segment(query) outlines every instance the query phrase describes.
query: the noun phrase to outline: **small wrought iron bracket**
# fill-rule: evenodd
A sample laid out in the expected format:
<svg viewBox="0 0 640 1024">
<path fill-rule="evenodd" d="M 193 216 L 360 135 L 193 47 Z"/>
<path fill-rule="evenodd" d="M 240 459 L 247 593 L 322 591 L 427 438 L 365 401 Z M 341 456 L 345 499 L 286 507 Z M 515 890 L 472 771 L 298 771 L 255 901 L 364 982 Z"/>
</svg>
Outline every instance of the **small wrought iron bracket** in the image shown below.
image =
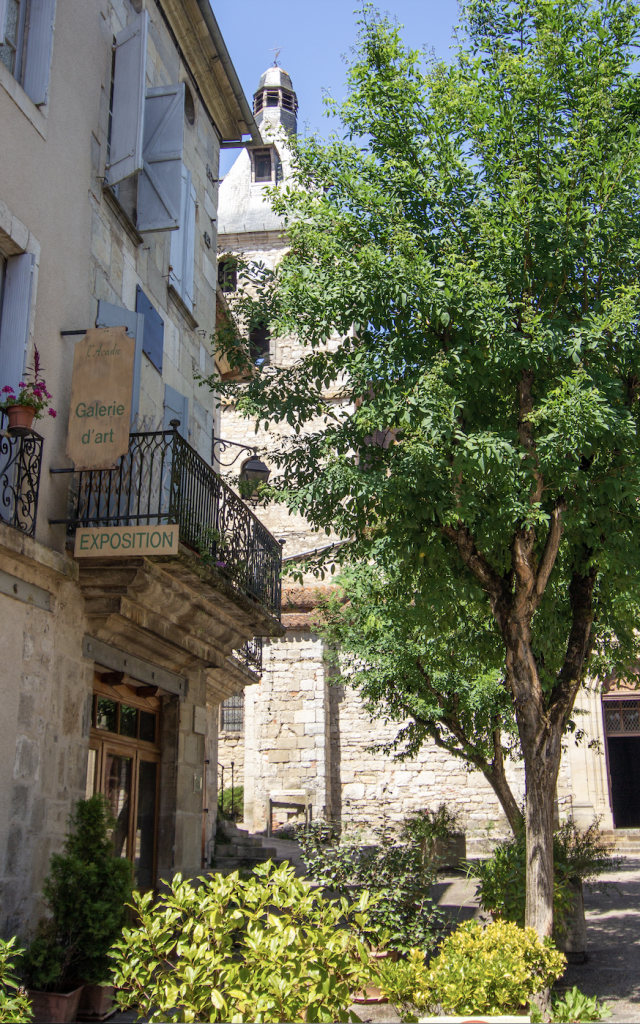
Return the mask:
<svg viewBox="0 0 640 1024">
<path fill-rule="evenodd" d="M 233 465 L 240 456 L 243 450 L 253 455 L 257 455 L 257 447 L 227 440 L 220 438 L 216 438 L 214 434 L 212 437 L 212 461 L 216 461 L 222 466 L 229 467 Z M 217 456 L 215 450 L 218 444 L 220 453 L 224 453 L 228 448 L 235 447 L 241 449 L 230 462 L 225 463 Z"/>
</svg>

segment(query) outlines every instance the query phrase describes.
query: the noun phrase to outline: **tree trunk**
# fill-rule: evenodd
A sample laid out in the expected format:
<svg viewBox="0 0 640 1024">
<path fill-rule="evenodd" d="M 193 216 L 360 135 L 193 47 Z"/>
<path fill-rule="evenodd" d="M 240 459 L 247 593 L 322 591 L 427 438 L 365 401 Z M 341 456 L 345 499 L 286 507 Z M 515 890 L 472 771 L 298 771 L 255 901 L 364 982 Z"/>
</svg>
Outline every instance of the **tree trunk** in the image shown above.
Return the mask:
<svg viewBox="0 0 640 1024">
<path fill-rule="evenodd" d="M 525 814 L 527 867 L 526 886 L 525 926 L 535 928 L 541 937 L 551 936 L 553 931 L 553 895 L 554 891 L 553 818 L 557 771 L 548 772 L 543 765 L 536 765 L 530 771 L 526 765 L 526 797 Z"/>
</svg>

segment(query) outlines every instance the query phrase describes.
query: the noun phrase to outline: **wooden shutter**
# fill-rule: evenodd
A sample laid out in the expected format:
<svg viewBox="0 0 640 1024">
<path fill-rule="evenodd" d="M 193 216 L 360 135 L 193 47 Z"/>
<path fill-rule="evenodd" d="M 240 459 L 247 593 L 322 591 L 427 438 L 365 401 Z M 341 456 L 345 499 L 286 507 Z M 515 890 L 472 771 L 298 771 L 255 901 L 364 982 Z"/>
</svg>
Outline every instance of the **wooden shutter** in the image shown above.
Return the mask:
<svg viewBox="0 0 640 1024">
<path fill-rule="evenodd" d="M 0 44 L 4 43 L 5 28 L 6 20 L 7 0 L 0 0 Z"/>
<path fill-rule="evenodd" d="M 188 207 L 187 199 L 190 193 L 191 183 L 190 171 L 182 163 L 181 168 L 181 192 L 180 215 L 180 227 L 171 235 L 170 250 L 170 283 L 182 298 L 184 290 L 184 253 L 186 233 L 186 223 Z"/>
<path fill-rule="evenodd" d="M 9 384 L 17 394 L 19 382 L 23 379 L 28 341 L 34 256 L 30 252 L 7 258 L 0 327 L 0 388 Z"/>
<path fill-rule="evenodd" d="M 107 167 L 107 177 L 109 184 L 115 184 L 143 168 L 143 134 L 146 76 L 147 39 L 149 16 L 146 10 L 116 36 L 111 130 L 109 163 Z"/>
<path fill-rule="evenodd" d="M 144 118 L 143 170 L 138 183 L 137 227 L 140 232 L 176 230 L 181 226 L 182 168 L 184 125 L 184 83 L 148 89 L 146 94 Z"/>
<path fill-rule="evenodd" d="M 164 321 L 144 292 L 138 284 L 136 292 L 136 311 L 144 316 L 144 338 L 143 351 L 160 374 L 162 374 L 163 362 L 164 334 Z"/>
<path fill-rule="evenodd" d="M 139 411 L 139 407 L 141 380 L 141 360 L 143 348 L 145 319 L 143 314 L 131 311 L 122 307 L 100 300 L 98 304 L 98 311 L 95 327 L 108 327 L 125 326 L 129 336 L 135 338 L 134 370 L 133 375 L 131 413 L 131 427 L 136 428 Z"/>
<path fill-rule="evenodd" d="M 195 234 L 197 195 L 194 187 L 190 180 L 187 197 L 185 221 L 185 235 L 183 251 L 183 299 L 192 312 L 194 304 L 194 270 L 195 248 Z"/>
<path fill-rule="evenodd" d="M 25 69 L 23 79 L 23 88 L 34 104 L 41 105 L 47 103 L 49 86 L 56 0 L 31 0 L 29 11 L 29 23 L 27 37 Z"/>
<path fill-rule="evenodd" d="M 180 419 L 180 426 L 177 432 L 186 440 L 188 440 L 189 428 L 188 430 L 189 418 L 189 402 L 188 397 L 183 395 L 169 385 L 165 385 L 164 404 L 164 429 L 172 429 L 169 422 L 173 419 Z"/>
</svg>

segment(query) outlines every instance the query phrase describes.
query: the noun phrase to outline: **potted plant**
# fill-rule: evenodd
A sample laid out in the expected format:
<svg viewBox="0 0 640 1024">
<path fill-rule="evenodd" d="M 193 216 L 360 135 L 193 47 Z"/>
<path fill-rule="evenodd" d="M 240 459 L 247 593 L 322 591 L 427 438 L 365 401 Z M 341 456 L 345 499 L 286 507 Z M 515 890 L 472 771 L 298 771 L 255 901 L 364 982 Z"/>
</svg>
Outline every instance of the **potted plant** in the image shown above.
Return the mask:
<svg viewBox="0 0 640 1024">
<path fill-rule="evenodd" d="M 128 860 L 114 856 L 108 833 L 115 824 L 105 797 L 98 794 L 85 801 L 79 801 L 70 820 L 71 829 L 65 841 L 64 853 L 52 855 L 49 874 L 43 886 L 43 893 L 52 917 L 41 923 L 25 958 L 25 974 L 37 1019 L 51 1021 L 73 1021 L 78 1013 L 85 1020 L 101 1020 L 110 1012 L 114 989 L 109 987 L 111 961 L 107 954 L 114 941 L 120 936 L 127 917 L 126 903 L 132 898 L 132 865 Z"/>
<path fill-rule="evenodd" d="M 52 418 L 58 414 L 49 405 L 52 398 L 41 375 L 40 355 L 37 348 L 34 349 L 34 369 L 28 373 L 34 377 L 32 381 L 20 381 L 17 396 L 11 385 L 5 385 L 2 389 L 2 401 L 0 401 L 0 409 L 7 414 L 9 424 L 9 430 L 17 433 L 31 431 L 34 419 L 40 419 L 45 409 Z"/>
</svg>

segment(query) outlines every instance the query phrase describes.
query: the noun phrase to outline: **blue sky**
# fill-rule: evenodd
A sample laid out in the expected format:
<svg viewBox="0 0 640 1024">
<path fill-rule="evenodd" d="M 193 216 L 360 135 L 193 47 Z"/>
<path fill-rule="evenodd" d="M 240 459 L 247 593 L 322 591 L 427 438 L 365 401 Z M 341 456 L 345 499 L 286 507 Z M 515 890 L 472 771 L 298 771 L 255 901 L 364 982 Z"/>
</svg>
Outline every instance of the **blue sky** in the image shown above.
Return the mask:
<svg viewBox="0 0 640 1024">
<path fill-rule="evenodd" d="M 280 64 L 290 73 L 299 101 L 299 132 L 319 130 L 325 136 L 330 130 L 330 123 L 323 115 L 322 95 L 325 88 L 336 98 L 343 97 L 346 71 L 343 55 L 348 54 L 356 39 L 356 0 L 211 0 L 211 5 L 249 102 L 262 73 L 273 60 L 271 49 L 277 44 L 281 49 Z M 449 59 L 452 53 L 452 30 L 458 19 L 458 0 L 381 0 L 379 7 L 404 25 L 403 35 L 406 42 L 417 49 L 425 45 L 441 58 Z M 222 177 L 237 158 L 237 151 L 222 151 L 220 168 Z"/>
</svg>

